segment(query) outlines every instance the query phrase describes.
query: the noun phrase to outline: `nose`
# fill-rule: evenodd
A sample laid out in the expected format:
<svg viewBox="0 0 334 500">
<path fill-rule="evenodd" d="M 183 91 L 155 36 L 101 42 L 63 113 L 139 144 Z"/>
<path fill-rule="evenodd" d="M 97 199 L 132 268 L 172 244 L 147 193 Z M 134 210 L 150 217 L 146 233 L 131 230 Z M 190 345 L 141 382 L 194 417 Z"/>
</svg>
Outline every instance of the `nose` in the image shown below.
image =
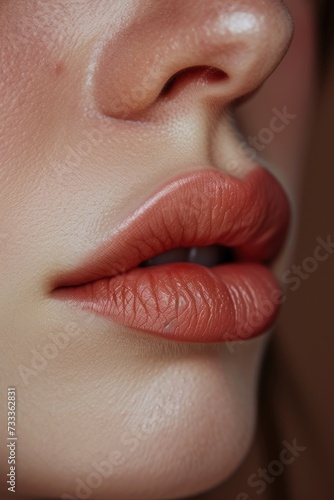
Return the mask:
<svg viewBox="0 0 334 500">
<path fill-rule="evenodd" d="M 293 24 L 287 9 L 280 0 L 167 0 L 149 0 L 143 3 L 145 7 L 141 12 L 136 11 L 119 37 L 114 36 L 106 43 L 101 56 L 95 80 L 95 99 L 101 111 L 108 116 L 132 120 L 143 116 L 147 111 L 171 102 L 179 102 L 190 107 L 208 103 L 223 106 L 257 89 L 279 64 L 289 46 L 293 31 Z"/>
</svg>

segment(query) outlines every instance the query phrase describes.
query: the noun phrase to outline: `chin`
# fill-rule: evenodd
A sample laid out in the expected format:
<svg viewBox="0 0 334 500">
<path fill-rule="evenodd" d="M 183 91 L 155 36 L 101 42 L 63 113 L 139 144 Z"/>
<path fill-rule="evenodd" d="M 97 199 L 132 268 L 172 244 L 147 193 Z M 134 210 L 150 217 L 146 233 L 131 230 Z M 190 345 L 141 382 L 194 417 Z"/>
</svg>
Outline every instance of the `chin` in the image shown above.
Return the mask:
<svg viewBox="0 0 334 500">
<path fill-rule="evenodd" d="M 145 423 L 143 427 L 144 437 L 138 447 L 138 452 L 132 455 L 119 479 L 119 488 L 115 490 L 113 497 L 121 499 L 148 500 L 184 498 L 209 490 L 223 482 L 240 466 L 248 451 L 253 438 L 256 419 L 256 394 L 257 378 L 261 355 L 265 341 L 264 337 L 256 340 L 240 343 L 232 352 L 225 346 L 214 346 L 208 351 L 179 357 L 160 373 L 149 392 L 145 391 L 145 415 L 134 415 L 134 423 L 139 420 Z M 157 401 L 161 401 L 161 406 L 157 409 Z M 115 483 L 109 487 L 115 488 Z"/>
<path fill-rule="evenodd" d="M 185 498 L 208 490 L 225 481 L 238 467 L 245 457 L 252 441 L 256 417 L 256 391 L 259 366 L 266 339 L 266 335 L 234 345 L 229 349 L 227 345 L 198 346 L 157 342 L 156 357 L 150 352 L 150 368 L 146 367 L 145 344 L 134 350 L 130 359 L 118 361 L 125 366 L 130 365 L 139 374 L 135 383 L 131 373 L 118 374 L 117 389 L 111 397 L 112 388 L 117 384 L 115 379 L 100 392 L 98 400 L 96 390 L 83 379 L 82 384 L 90 407 L 80 412 L 80 389 L 76 386 L 76 397 L 69 396 L 73 406 L 72 417 L 69 421 L 69 400 L 59 405 L 53 420 L 48 422 L 49 441 L 45 443 L 39 434 L 26 436 L 27 440 L 22 439 L 22 459 L 34 449 L 39 450 L 32 460 L 24 460 L 21 473 L 25 480 L 21 490 L 32 493 L 38 498 L 59 498 L 63 500 L 83 499 L 100 500 L 151 500 Z M 165 357 L 161 358 L 161 350 L 165 350 Z M 132 377 L 131 386 L 127 378 Z"/>
</svg>

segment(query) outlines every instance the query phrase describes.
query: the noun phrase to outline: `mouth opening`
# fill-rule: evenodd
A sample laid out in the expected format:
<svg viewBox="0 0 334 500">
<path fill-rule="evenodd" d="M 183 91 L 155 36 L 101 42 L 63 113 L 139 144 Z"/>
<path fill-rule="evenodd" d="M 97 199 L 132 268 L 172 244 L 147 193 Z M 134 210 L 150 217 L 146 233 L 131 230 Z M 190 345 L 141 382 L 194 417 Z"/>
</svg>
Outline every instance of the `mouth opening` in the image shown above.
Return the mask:
<svg viewBox="0 0 334 500">
<path fill-rule="evenodd" d="M 210 245 L 212 246 L 178 248 L 167 251 L 153 258 L 143 262 L 138 267 L 143 268 L 178 262 L 185 262 L 197 264 L 207 267 L 211 267 L 229 263 L 236 261 L 236 258 L 233 249 L 219 245 Z"/>
</svg>

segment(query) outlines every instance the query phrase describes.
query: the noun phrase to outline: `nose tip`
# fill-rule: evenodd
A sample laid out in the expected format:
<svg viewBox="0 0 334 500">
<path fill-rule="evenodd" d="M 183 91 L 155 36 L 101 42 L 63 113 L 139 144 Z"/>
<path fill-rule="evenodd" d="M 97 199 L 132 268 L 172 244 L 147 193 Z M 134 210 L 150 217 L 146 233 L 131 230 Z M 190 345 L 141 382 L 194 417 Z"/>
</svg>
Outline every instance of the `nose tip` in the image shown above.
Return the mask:
<svg viewBox="0 0 334 500">
<path fill-rule="evenodd" d="M 152 6 L 138 20 L 134 18 L 120 38 L 111 40 L 106 46 L 101 59 L 96 78 L 96 98 L 101 111 L 110 117 L 130 119 L 142 114 L 149 108 L 159 105 L 161 99 L 174 100 L 181 96 L 195 106 L 209 99 L 217 101 L 223 105 L 253 91 L 262 84 L 278 65 L 288 48 L 292 37 L 293 25 L 290 15 L 280 0 L 266 0 L 259 2 L 252 0 L 218 0 L 211 5 L 205 0 L 169 0 L 169 2 L 152 1 Z"/>
</svg>

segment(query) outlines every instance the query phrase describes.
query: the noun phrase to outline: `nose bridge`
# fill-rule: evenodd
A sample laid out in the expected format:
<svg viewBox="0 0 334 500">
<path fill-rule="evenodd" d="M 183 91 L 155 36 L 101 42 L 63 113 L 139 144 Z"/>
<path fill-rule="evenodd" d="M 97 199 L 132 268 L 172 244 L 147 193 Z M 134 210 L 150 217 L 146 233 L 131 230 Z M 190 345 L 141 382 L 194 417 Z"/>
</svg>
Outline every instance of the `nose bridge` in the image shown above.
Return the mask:
<svg viewBox="0 0 334 500">
<path fill-rule="evenodd" d="M 256 89 L 277 66 L 287 50 L 292 34 L 292 22 L 286 9 L 280 0 L 264 0 L 256 2 L 252 0 L 215 0 L 211 2 L 206 0 L 170 0 L 166 2 L 155 0 L 144 14 L 129 24 L 127 31 L 120 39 L 112 42 L 106 48 L 97 81 L 99 86 L 98 93 L 102 107 L 107 114 L 115 116 L 131 116 L 143 110 L 155 102 L 170 79 L 191 68 L 201 67 L 219 70 L 223 76 L 218 89 L 216 85 L 204 85 L 196 87 L 198 100 L 213 89 L 222 102 L 228 102 Z M 191 83 L 192 78 L 183 79 L 182 88 Z M 199 73 L 194 72 L 193 79 L 197 78 Z"/>
</svg>

